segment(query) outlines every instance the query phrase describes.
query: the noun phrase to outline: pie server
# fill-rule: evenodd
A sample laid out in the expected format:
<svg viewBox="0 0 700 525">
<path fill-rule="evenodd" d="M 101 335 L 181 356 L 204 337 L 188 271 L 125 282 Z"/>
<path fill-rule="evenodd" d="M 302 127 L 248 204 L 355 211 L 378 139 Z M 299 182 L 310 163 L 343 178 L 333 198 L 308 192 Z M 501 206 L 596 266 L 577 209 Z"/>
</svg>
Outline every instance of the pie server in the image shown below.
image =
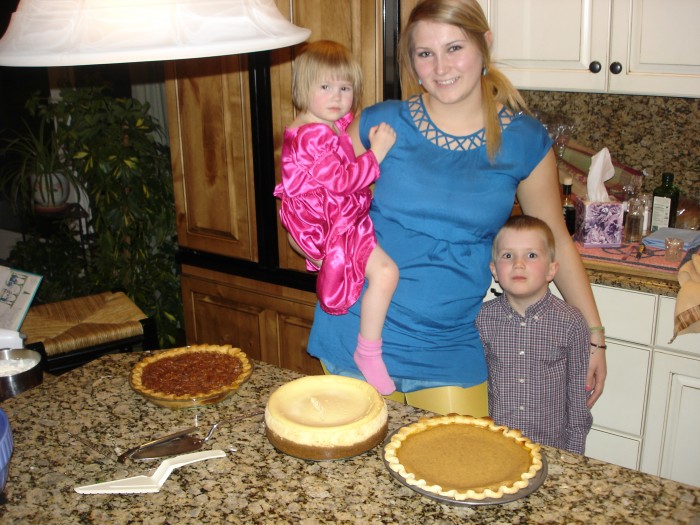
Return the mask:
<svg viewBox="0 0 700 525">
<path fill-rule="evenodd" d="M 162 462 L 151 476 L 143 475 L 84 486 L 76 487 L 75 491 L 82 494 L 120 494 L 143 493 L 157 493 L 174 469 L 185 465 L 209 459 L 225 457 L 227 452 L 216 449 L 185 454 L 167 459 Z"/>
</svg>

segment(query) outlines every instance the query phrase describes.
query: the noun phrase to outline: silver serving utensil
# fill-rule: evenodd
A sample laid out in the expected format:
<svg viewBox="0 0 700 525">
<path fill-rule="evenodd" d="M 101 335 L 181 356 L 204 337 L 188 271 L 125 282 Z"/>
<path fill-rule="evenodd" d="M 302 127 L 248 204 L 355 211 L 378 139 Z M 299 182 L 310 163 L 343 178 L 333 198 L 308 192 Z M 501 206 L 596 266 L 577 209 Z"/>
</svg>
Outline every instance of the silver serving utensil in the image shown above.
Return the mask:
<svg viewBox="0 0 700 525">
<path fill-rule="evenodd" d="M 123 463 L 128 459 L 138 452 L 146 448 L 167 442 L 196 431 L 197 427 L 196 426 L 181 430 L 142 444 L 127 450 L 117 458 L 118 462 Z"/>
<path fill-rule="evenodd" d="M 82 494 L 111 494 L 148 493 L 158 492 L 174 469 L 192 463 L 214 458 L 226 457 L 226 453 L 222 450 L 210 450 L 192 453 L 174 457 L 163 461 L 151 476 L 147 476 L 143 475 L 111 481 L 78 487 L 75 488 L 75 491 Z"/>
<path fill-rule="evenodd" d="M 210 440 L 217 428 L 224 424 L 233 423 L 248 418 L 264 414 L 264 411 L 258 411 L 231 418 L 225 419 L 213 424 L 206 437 L 200 438 L 189 434 L 189 432 L 171 434 L 167 440 L 163 438 L 142 446 L 127 456 L 134 460 L 144 461 L 158 459 L 165 456 L 169 456 L 199 450 Z"/>
</svg>

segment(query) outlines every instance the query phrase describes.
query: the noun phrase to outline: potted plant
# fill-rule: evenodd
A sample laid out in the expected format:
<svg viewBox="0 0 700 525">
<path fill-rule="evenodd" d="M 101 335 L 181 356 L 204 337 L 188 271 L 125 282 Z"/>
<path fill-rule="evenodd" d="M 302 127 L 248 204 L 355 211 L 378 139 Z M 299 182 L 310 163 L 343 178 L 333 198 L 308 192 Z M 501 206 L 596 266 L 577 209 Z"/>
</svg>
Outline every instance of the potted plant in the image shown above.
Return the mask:
<svg viewBox="0 0 700 525">
<path fill-rule="evenodd" d="M 46 122 L 54 122 L 56 134 L 62 152 L 70 163 L 71 173 L 85 193 L 84 208 L 88 211 L 85 265 L 76 263 L 73 275 L 58 274 L 53 281 L 63 281 L 64 294 L 63 299 L 83 294 L 122 290 L 148 315 L 156 318 L 161 346 L 176 344 L 181 337 L 182 307 L 175 255 L 177 248 L 175 214 L 169 148 L 157 139 L 164 130 L 148 113 L 148 106 L 134 99 L 112 96 L 108 86 L 100 84 L 87 87 L 61 89 L 59 99 L 46 100 L 35 94 L 27 103 L 29 111 Z M 67 257 L 77 257 L 80 251 L 75 245 L 76 237 L 64 226 L 60 236 L 42 240 L 26 236 L 10 254 L 10 261 L 18 267 L 41 274 L 62 266 L 55 261 L 55 254 L 60 253 Z M 37 299 L 44 300 L 41 287 Z M 62 293 L 53 288 L 52 293 Z"/>
<path fill-rule="evenodd" d="M 75 188 L 76 194 L 80 196 L 80 183 L 73 170 L 71 160 L 67 156 L 52 122 L 43 118 L 39 120 L 38 127 L 34 128 L 26 121 L 23 122 L 23 129 L 9 133 L 3 140 L 1 151 L 4 156 L 2 175 L 2 185 L 7 199 L 14 207 L 14 211 L 21 214 L 33 210 L 41 213 L 61 211 L 66 208 L 71 188 Z"/>
</svg>

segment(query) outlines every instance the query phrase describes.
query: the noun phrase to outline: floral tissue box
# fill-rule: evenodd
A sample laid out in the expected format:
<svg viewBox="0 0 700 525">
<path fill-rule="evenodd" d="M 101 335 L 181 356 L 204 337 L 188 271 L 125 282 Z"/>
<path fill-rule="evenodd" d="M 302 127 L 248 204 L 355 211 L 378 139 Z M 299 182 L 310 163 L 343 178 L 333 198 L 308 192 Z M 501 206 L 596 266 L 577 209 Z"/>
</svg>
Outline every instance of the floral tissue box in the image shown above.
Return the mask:
<svg viewBox="0 0 700 525">
<path fill-rule="evenodd" d="M 577 199 L 575 204 L 576 218 L 576 225 L 574 239 L 585 247 L 618 247 L 622 245 L 623 223 L 623 203 L 618 201 L 602 202 L 591 202 L 581 199 Z"/>
</svg>

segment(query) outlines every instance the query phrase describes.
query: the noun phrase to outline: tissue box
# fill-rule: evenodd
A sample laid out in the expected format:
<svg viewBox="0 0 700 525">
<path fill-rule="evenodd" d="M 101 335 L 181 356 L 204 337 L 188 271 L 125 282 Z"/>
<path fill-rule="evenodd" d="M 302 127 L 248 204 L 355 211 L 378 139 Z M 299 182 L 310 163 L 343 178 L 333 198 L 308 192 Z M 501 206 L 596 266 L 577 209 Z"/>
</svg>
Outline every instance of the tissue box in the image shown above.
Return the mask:
<svg viewBox="0 0 700 525">
<path fill-rule="evenodd" d="M 574 239 L 585 247 L 618 247 L 622 245 L 623 223 L 623 203 L 618 201 L 602 202 L 590 202 L 578 198 L 575 203 L 576 219 L 576 225 Z"/>
</svg>

